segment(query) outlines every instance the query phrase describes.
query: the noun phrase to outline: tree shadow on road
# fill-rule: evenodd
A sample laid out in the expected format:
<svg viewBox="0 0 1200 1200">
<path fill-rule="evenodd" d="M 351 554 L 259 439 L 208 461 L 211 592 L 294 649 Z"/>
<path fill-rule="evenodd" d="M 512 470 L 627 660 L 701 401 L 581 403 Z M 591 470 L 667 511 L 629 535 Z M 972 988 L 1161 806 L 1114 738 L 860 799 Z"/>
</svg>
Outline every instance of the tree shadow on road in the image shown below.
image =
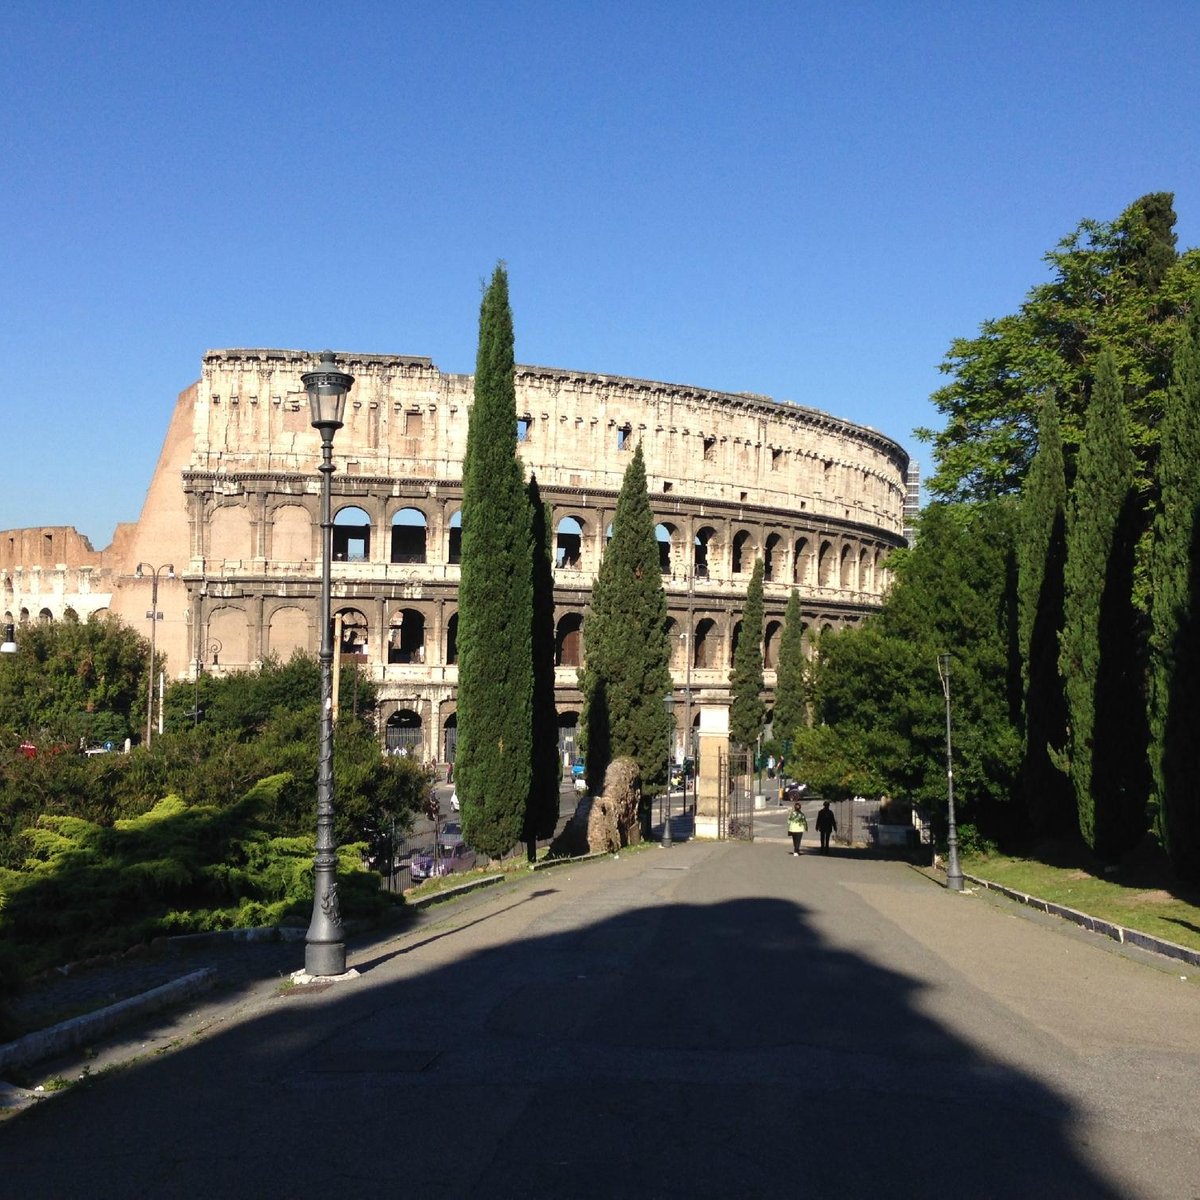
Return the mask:
<svg viewBox="0 0 1200 1200">
<path fill-rule="evenodd" d="M 829 944 L 812 928 L 802 905 L 775 898 L 637 908 L 578 926 L 569 906 L 548 902 L 523 939 L 472 950 L 483 930 L 461 931 L 462 953 L 453 957 L 453 935 L 388 958 L 350 984 L 282 1000 L 268 1012 L 41 1106 L 5 1128 L 5 1184 L 11 1195 L 293 1196 L 305 1192 L 345 1195 L 395 1188 L 413 1196 L 654 1197 L 925 1197 L 943 1190 L 966 1197 L 1118 1197 L 1123 1193 L 1075 1150 L 1073 1105 L 1038 1080 L 986 1055 L 921 1011 L 923 982 Z"/>
</svg>

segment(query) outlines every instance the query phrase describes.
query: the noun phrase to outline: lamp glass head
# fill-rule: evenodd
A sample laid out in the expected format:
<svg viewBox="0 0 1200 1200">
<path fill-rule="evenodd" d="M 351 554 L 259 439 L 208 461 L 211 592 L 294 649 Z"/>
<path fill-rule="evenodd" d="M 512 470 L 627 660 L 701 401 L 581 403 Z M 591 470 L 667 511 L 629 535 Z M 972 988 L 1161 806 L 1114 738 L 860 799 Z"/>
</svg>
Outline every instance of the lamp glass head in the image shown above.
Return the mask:
<svg viewBox="0 0 1200 1200">
<path fill-rule="evenodd" d="M 310 406 L 310 422 L 317 429 L 336 430 L 342 426 L 346 397 L 354 379 L 353 375 L 336 368 L 333 351 L 323 351 L 318 369 L 301 375 L 301 379 L 308 395 Z"/>
</svg>

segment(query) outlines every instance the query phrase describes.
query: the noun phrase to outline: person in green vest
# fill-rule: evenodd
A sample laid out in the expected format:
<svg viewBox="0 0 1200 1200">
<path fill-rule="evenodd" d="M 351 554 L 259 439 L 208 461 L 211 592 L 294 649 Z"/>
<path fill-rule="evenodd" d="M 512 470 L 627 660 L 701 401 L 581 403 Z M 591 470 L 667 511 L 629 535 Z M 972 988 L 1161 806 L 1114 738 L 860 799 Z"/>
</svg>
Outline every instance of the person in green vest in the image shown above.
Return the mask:
<svg viewBox="0 0 1200 1200">
<path fill-rule="evenodd" d="M 792 856 L 799 856 L 801 851 L 801 841 L 804 833 L 807 829 L 807 821 L 802 809 L 802 801 L 797 797 L 788 816 L 788 831 L 791 836 L 793 845 Z"/>
</svg>

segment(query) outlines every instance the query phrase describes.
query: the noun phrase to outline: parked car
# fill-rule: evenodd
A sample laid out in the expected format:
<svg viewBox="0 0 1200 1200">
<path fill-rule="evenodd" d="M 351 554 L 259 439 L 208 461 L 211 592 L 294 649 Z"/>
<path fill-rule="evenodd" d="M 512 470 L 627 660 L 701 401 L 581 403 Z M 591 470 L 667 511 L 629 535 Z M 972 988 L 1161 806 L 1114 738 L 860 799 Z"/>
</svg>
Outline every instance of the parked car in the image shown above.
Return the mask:
<svg viewBox="0 0 1200 1200">
<path fill-rule="evenodd" d="M 455 788 L 450 798 L 449 805 L 452 812 L 460 812 L 460 802 L 457 794 L 457 790 Z"/>
<path fill-rule="evenodd" d="M 438 845 L 436 855 L 432 849 L 415 854 L 410 861 L 410 872 L 414 881 L 421 881 L 433 877 L 445 876 L 455 872 L 470 870 L 476 865 L 476 853 L 460 839 L 442 841 Z"/>
</svg>

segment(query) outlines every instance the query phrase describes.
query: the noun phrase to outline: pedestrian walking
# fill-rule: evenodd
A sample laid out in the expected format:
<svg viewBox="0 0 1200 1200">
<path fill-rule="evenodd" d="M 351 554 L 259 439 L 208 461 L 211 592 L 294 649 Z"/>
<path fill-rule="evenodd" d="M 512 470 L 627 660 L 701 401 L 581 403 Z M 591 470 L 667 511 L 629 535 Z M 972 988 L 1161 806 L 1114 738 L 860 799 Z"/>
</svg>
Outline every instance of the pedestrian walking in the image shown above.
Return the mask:
<svg viewBox="0 0 1200 1200">
<path fill-rule="evenodd" d="M 803 834 L 807 829 L 807 821 L 802 809 L 801 799 L 797 798 L 794 803 L 792 810 L 788 813 L 788 831 L 792 839 L 793 847 L 792 856 L 800 856 L 801 842 Z"/>
<path fill-rule="evenodd" d="M 830 807 L 830 802 L 826 800 L 816 819 L 816 825 L 820 839 L 821 853 L 827 854 L 831 835 L 837 828 L 836 818 Z"/>
</svg>

